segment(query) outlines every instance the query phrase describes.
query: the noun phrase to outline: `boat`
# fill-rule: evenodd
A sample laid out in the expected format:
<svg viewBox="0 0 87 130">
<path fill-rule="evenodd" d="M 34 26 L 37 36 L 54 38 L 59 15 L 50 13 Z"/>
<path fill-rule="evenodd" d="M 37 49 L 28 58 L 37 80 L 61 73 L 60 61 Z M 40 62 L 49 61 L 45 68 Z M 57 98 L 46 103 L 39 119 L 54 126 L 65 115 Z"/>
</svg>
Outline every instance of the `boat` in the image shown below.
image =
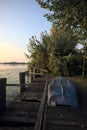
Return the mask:
<svg viewBox="0 0 87 130">
<path fill-rule="evenodd" d="M 57 77 L 53 79 L 52 79 L 49 84 L 48 87 L 48 106 L 51 106 L 53 103 L 54 107 L 56 105 L 65 105 L 69 106 L 73 108 L 79 108 L 80 106 L 78 100 L 78 93 L 76 88 L 73 82 L 69 80 L 64 77 Z"/>
</svg>

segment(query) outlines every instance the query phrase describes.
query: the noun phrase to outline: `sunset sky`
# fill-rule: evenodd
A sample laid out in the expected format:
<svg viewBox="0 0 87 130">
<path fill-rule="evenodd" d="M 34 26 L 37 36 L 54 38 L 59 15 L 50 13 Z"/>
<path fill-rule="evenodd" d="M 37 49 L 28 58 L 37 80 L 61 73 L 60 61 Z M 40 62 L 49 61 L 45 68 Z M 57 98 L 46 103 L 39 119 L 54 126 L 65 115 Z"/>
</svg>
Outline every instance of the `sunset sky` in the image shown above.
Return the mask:
<svg viewBox="0 0 87 130">
<path fill-rule="evenodd" d="M 0 62 L 11 61 L 26 61 L 26 56 L 25 58 L 24 52 L 27 52 L 27 46 L 29 38 L 31 38 L 32 35 L 37 37 L 38 39 L 40 38 L 40 34 L 41 32 L 47 30 L 49 33 L 49 31 L 51 27 L 51 23 L 47 21 L 47 19 L 43 16 L 46 12 L 46 10 L 42 9 L 36 2 L 36 0 L 0 0 Z"/>
<path fill-rule="evenodd" d="M 21 49 L 21 47 L 16 46 L 6 43 L 2 43 L 4 44 L 0 44 L 0 60 L 1 62 L 12 61 L 22 61 L 26 62 L 27 61 L 27 57 L 26 59 L 23 49 Z"/>
</svg>

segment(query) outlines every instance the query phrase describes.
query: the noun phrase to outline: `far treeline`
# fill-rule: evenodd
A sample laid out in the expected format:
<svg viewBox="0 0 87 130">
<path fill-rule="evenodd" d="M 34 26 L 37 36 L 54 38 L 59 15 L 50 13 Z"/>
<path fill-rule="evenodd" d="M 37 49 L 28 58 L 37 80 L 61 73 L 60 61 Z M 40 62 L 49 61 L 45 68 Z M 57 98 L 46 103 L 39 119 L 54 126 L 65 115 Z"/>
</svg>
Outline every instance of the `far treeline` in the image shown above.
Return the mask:
<svg viewBox="0 0 87 130">
<path fill-rule="evenodd" d="M 74 2 L 70 0 L 36 0 L 41 7 L 47 9 L 49 12 L 43 16 L 47 17 L 47 20 L 53 23 L 52 24 L 49 35 L 46 31 L 41 33 L 41 35 L 40 40 L 36 40 L 38 39 L 34 36 L 33 36 L 29 39 L 29 43 L 27 47 L 28 53 L 26 55 L 29 59 L 28 67 L 30 68 L 35 67 L 43 69 L 45 69 L 49 72 L 53 74 L 53 75 L 70 76 L 83 75 L 81 76 L 87 75 L 87 1 L 85 0 L 74 0 Z M 80 47 L 81 45 L 81 49 Z"/>
<path fill-rule="evenodd" d="M 3 62 L 1 63 L 0 64 L 4 64 L 8 65 L 6 64 L 17 65 L 21 65 L 19 64 L 24 65 L 28 63 L 22 62 Z"/>
</svg>

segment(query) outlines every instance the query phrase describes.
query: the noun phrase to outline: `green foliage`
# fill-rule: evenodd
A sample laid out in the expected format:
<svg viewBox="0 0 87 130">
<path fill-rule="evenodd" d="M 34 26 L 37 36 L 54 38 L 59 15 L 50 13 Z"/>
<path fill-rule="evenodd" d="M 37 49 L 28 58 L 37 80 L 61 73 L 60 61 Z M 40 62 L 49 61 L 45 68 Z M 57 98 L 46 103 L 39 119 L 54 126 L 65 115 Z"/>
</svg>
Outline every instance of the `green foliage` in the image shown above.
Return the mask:
<svg viewBox="0 0 87 130">
<path fill-rule="evenodd" d="M 65 32 L 62 28 L 62 30 L 59 29 L 54 26 L 51 28 L 50 37 L 50 48 L 49 59 L 49 63 L 48 65 L 50 72 L 51 70 L 54 75 L 69 75 L 68 65 L 67 67 L 67 65 L 69 61 L 68 62 L 67 57 L 71 54 L 73 55 L 75 51 L 75 48 L 77 44 L 76 37 L 71 34 L 73 33 Z"/>
<path fill-rule="evenodd" d="M 61 29 L 61 30 L 57 28 L 54 26 L 53 26 L 51 30 L 51 35 L 52 41 L 54 45 L 55 51 L 55 55 L 58 56 L 56 55 L 62 56 L 66 56 L 73 52 L 75 47 L 77 43 L 77 40 L 75 35 L 74 37 L 72 32 L 70 32 L 66 31 L 65 33 L 64 29 Z"/>
<path fill-rule="evenodd" d="M 87 0 L 73 0 L 75 1 L 69 0 L 36 0 L 41 7 L 47 9 L 49 12 L 43 16 L 47 17 L 47 20 L 52 22 L 56 27 L 61 29 L 62 27 L 66 32 L 66 30 L 71 33 L 72 30 L 74 36 L 77 36 L 78 43 L 82 43 L 80 44 L 84 45 L 86 41 L 87 43 Z M 62 52 L 66 53 L 65 51 Z M 68 38 L 67 39 L 68 41 Z M 67 42 L 66 43 L 67 45 Z"/>
<path fill-rule="evenodd" d="M 55 57 L 57 57 L 60 55 L 62 58 L 64 55 L 68 58 L 65 59 L 70 59 L 71 63 L 68 62 L 68 66 L 70 71 L 69 70 L 69 74 L 80 73 L 82 69 L 82 71 L 83 75 L 87 70 L 86 68 L 87 56 L 87 0 L 73 0 L 75 1 L 69 0 L 36 0 L 41 7 L 47 9 L 49 12 L 43 16 L 47 17 L 47 20 L 52 22 L 57 28 L 52 30 L 51 33 L 53 33 L 51 39 L 52 37 L 51 41 L 55 44 L 51 46 L 55 47 L 50 50 L 54 52 Z M 78 50 L 74 50 L 76 43 L 76 39 L 77 41 L 77 42 L 82 44 L 83 46 L 82 51 L 81 49 L 80 53 L 78 57 Z M 72 55 L 70 54 L 75 53 L 78 58 L 77 58 Z M 60 29 L 60 31 L 58 32 L 57 29 Z M 64 31 L 66 31 L 66 35 Z M 80 57 L 81 55 L 81 59 L 80 61 Z M 70 55 L 72 56 L 70 57 L 69 57 Z M 78 67 L 78 68 L 76 67 L 77 65 Z M 63 28 L 63 31 L 61 31 L 62 30 Z M 68 34 L 68 38 L 67 36 Z M 52 44 L 51 42 L 50 44 Z M 80 72 L 79 70 L 80 68 Z M 77 37 L 74 37 L 75 36 Z M 59 44 L 60 43 L 62 44 Z M 72 66 L 74 67 L 71 67 Z M 73 69 L 74 68 L 76 69 Z"/>
<path fill-rule="evenodd" d="M 82 32 L 87 33 L 87 1 L 85 0 L 73 0 L 75 1 L 69 0 L 36 0 L 40 5 L 41 7 L 46 9 L 50 11 L 50 13 L 45 14 L 45 15 L 49 21 L 52 21 L 56 26 L 57 24 L 57 28 L 59 26 L 63 26 L 65 28 L 71 28 L 76 31 L 80 33 Z"/>
<path fill-rule="evenodd" d="M 73 35 L 72 31 L 71 33 L 67 31 L 65 32 L 62 28 L 61 30 L 53 26 L 51 29 L 50 34 L 47 34 L 47 32 L 42 33 L 41 35 L 41 39 L 38 41 L 35 36 L 30 39 L 29 40 L 28 48 L 29 54 L 27 54 L 30 60 L 29 65 L 28 63 L 29 68 L 35 67 L 43 69 L 46 69 L 53 74 L 59 76 L 57 75 L 65 76 L 77 74 L 81 74 L 82 72 L 82 68 L 83 60 L 82 51 L 80 51 L 76 48 L 77 44 L 77 38 Z"/>
<path fill-rule="evenodd" d="M 53 74 L 56 76 L 59 76 L 57 75 L 62 76 L 70 74 L 68 72 L 68 71 L 66 59 L 64 60 L 65 59 L 58 57 L 60 58 L 55 58 L 55 56 L 52 56 L 51 58 L 50 56 L 49 65 L 50 70 L 52 73 Z"/>
<path fill-rule="evenodd" d="M 29 54 L 26 55 L 30 55 L 29 59 L 30 57 L 30 62 L 28 63 L 29 65 L 28 64 L 29 68 L 34 67 L 42 68 L 46 69 L 48 61 L 48 54 L 47 50 L 48 52 L 47 48 L 48 49 L 47 45 L 47 41 L 49 41 L 49 36 L 46 35 L 46 33 L 47 32 L 41 34 L 41 41 L 39 41 L 35 38 L 37 37 L 31 37 L 33 38 L 29 39 L 28 50 Z"/>
</svg>

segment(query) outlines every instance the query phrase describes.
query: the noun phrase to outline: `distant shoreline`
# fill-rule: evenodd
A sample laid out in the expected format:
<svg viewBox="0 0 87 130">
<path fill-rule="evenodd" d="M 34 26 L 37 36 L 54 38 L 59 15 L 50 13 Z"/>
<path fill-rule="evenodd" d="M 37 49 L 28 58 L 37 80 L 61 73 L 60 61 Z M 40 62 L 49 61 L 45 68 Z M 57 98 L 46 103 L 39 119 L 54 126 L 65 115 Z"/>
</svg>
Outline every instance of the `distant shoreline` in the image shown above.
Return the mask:
<svg viewBox="0 0 87 130">
<path fill-rule="evenodd" d="M 2 62 L 4 63 L 0 63 L 1 64 L 6 64 L 15 65 L 22 64 L 20 65 L 24 64 L 28 64 L 25 62 Z"/>
</svg>

